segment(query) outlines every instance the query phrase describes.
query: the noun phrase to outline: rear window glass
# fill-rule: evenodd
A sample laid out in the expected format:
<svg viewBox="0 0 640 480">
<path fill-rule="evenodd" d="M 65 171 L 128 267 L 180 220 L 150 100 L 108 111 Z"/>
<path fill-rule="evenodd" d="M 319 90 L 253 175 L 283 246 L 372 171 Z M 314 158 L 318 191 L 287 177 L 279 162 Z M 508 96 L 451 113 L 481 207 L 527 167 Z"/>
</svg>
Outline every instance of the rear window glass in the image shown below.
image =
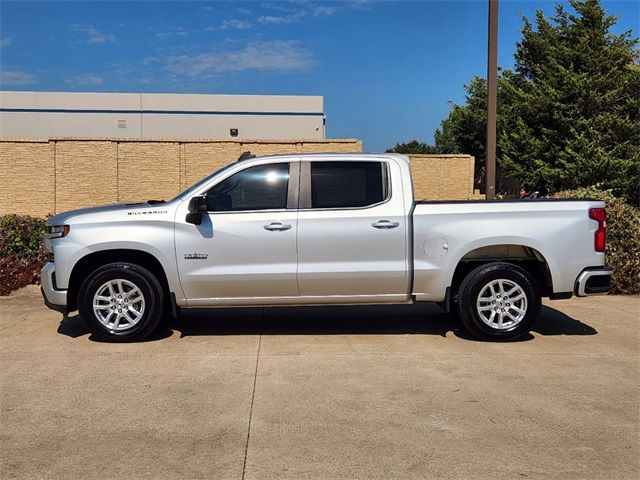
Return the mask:
<svg viewBox="0 0 640 480">
<path fill-rule="evenodd" d="M 363 207 L 379 203 L 386 199 L 387 193 L 387 181 L 386 168 L 383 162 L 311 162 L 311 192 L 312 208 L 344 208 Z"/>
</svg>

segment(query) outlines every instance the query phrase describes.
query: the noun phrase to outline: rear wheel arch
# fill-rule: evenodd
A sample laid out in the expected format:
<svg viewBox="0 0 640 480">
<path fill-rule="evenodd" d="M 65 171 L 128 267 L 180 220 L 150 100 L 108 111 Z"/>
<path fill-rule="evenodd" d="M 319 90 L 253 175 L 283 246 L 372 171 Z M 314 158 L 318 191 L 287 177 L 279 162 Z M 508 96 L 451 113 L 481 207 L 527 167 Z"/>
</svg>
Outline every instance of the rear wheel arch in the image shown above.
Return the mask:
<svg viewBox="0 0 640 480">
<path fill-rule="evenodd" d="M 118 262 L 125 262 L 140 266 L 150 271 L 158 280 L 165 294 L 165 298 L 168 298 L 170 291 L 167 276 L 165 270 L 159 260 L 153 255 L 147 252 L 141 250 L 127 249 L 113 249 L 94 252 L 81 258 L 74 266 L 70 275 L 68 292 L 67 296 L 68 300 L 68 308 L 70 312 L 78 309 L 77 301 L 80 290 L 86 278 L 90 273 L 107 264 Z"/>
<path fill-rule="evenodd" d="M 473 249 L 461 257 L 456 266 L 451 279 L 450 285 L 451 299 L 455 299 L 462 283 L 468 274 L 479 266 L 499 262 L 512 264 L 524 270 L 532 276 L 539 288 L 542 296 L 550 296 L 553 292 L 553 278 L 549 263 L 543 254 L 533 247 L 519 244 L 494 244 Z"/>
</svg>

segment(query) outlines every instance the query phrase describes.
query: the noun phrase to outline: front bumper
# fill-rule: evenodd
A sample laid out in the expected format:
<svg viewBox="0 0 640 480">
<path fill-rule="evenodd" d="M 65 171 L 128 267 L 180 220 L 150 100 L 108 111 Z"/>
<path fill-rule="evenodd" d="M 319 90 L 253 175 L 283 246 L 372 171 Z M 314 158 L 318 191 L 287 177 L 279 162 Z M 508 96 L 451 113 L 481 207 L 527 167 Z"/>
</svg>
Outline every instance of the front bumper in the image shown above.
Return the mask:
<svg viewBox="0 0 640 480">
<path fill-rule="evenodd" d="M 57 288 L 55 281 L 55 263 L 49 262 L 41 269 L 41 292 L 43 296 L 45 304 L 48 308 L 55 310 L 62 313 L 68 313 L 67 302 L 67 290 L 61 290 Z"/>
<path fill-rule="evenodd" d="M 581 297 L 593 295 L 603 295 L 609 293 L 612 289 L 611 277 L 614 272 L 609 268 L 605 266 L 603 267 L 591 267 L 583 270 L 576 280 L 575 287 L 575 292 L 578 297 Z"/>
</svg>

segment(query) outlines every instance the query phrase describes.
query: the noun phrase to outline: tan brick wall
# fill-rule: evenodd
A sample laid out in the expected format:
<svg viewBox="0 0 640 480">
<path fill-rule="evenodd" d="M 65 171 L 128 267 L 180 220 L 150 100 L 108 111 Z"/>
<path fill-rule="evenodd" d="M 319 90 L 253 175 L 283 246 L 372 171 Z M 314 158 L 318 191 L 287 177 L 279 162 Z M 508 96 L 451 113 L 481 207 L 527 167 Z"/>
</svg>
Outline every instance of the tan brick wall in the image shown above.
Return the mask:
<svg viewBox="0 0 640 480">
<path fill-rule="evenodd" d="M 51 142 L 55 155 L 52 162 L 55 166 L 55 208 L 56 212 L 77 208 L 118 202 L 117 189 L 118 180 L 117 155 L 117 143 L 106 141 L 59 141 Z M 33 171 L 28 182 L 38 177 L 38 171 Z"/>
<path fill-rule="evenodd" d="M 9 142 L 0 142 L 0 213 L 11 213 L 44 216 L 55 212 L 55 183 L 54 154 L 53 144 L 46 142 Z"/>
<path fill-rule="evenodd" d="M 290 141 L 185 141 L 181 140 L 149 141 L 108 139 L 5 140 L 0 139 L 0 213 L 15 213 L 42 216 L 75 208 L 118 202 L 131 202 L 149 199 L 168 199 L 217 169 L 236 160 L 243 151 L 250 151 L 257 155 L 286 153 L 337 152 L 360 152 L 363 144 L 358 140 Z M 480 198 L 473 189 L 474 158 L 467 155 L 410 155 L 416 200 L 459 199 Z"/>
<path fill-rule="evenodd" d="M 481 198 L 474 190 L 474 157 L 467 155 L 410 155 L 411 161 L 411 168 L 414 186 L 414 195 L 416 200 L 451 200 Z"/>
<path fill-rule="evenodd" d="M 117 185 L 118 202 L 132 202 L 150 199 L 165 199 L 172 198 L 180 192 L 180 142 L 139 142 L 117 142 L 118 187 Z"/>
<path fill-rule="evenodd" d="M 241 153 L 242 145 L 237 142 L 203 142 L 199 143 L 184 143 L 185 181 L 182 189 L 185 189 L 199 180 L 225 165 L 237 160 Z"/>
<path fill-rule="evenodd" d="M 344 153 L 348 153 L 353 151 L 351 145 L 344 143 L 335 143 L 328 147 L 323 144 L 324 143 L 311 141 L 310 142 L 306 142 L 300 145 L 301 149 L 300 152 L 305 153 L 319 153 L 323 152 Z M 357 151 L 362 151 L 362 145 L 361 141 L 357 141 Z"/>
</svg>

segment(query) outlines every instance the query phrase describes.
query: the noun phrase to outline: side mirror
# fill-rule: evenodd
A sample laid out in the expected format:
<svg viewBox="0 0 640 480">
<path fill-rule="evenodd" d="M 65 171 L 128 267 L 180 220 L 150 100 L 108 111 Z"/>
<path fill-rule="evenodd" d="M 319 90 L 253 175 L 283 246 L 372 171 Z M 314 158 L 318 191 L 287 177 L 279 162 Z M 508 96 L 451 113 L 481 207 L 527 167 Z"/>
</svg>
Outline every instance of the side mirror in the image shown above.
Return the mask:
<svg viewBox="0 0 640 480">
<path fill-rule="evenodd" d="M 188 207 L 189 212 L 186 217 L 186 222 L 191 223 L 195 225 L 200 225 L 202 222 L 202 214 L 207 212 L 207 200 L 205 196 L 196 196 L 191 198 Z"/>
</svg>

